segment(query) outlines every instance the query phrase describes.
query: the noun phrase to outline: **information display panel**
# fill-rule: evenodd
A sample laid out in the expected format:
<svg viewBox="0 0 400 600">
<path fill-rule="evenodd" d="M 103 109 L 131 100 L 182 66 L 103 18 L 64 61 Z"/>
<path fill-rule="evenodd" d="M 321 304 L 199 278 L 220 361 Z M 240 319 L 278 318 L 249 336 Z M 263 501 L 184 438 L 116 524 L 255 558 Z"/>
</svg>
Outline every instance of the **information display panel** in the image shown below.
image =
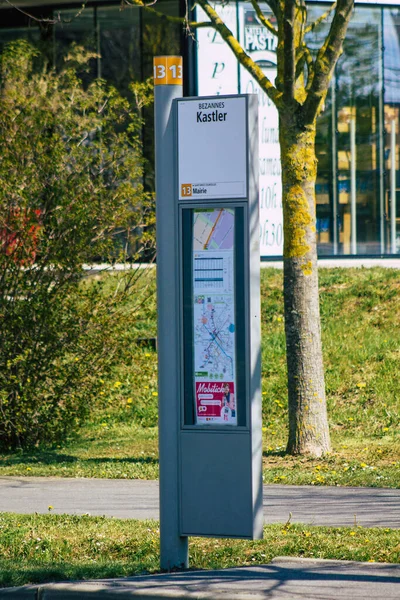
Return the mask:
<svg viewBox="0 0 400 600">
<path fill-rule="evenodd" d="M 243 244 L 244 222 L 244 207 L 211 206 L 199 208 L 184 208 L 182 212 L 183 254 L 184 354 L 185 424 L 203 426 L 242 426 L 246 425 L 245 391 L 244 288 L 235 284 L 243 276 L 244 262 Z"/>
<path fill-rule="evenodd" d="M 235 306 L 234 287 L 234 231 L 235 227 L 234 210 L 225 208 L 193 210 L 193 264 L 192 268 L 193 286 L 193 320 L 195 406 L 196 424 L 206 424 L 213 423 L 237 425 L 236 398 Z"/>
</svg>

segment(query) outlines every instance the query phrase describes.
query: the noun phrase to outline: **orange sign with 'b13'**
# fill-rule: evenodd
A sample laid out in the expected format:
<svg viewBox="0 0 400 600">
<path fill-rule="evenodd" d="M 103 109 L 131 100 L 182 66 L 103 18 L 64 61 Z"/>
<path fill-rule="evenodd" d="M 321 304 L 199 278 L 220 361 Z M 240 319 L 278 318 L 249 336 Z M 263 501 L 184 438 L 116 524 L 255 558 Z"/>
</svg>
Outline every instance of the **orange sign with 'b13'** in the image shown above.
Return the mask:
<svg viewBox="0 0 400 600">
<path fill-rule="evenodd" d="M 154 57 L 153 65 L 154 79 L 154 85 L 182 85 L 183 78 L 182 65 L 182 57 L 178 56 L 160 56 L 158 57 Z"/>
</svg>

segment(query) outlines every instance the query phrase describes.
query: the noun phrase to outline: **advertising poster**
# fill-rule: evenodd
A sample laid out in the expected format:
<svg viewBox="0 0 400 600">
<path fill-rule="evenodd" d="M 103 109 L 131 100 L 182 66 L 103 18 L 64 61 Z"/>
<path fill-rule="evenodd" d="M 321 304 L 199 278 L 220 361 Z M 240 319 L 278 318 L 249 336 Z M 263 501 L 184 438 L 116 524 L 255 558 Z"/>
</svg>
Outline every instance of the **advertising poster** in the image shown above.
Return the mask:
<svg viewBox="0 0 400 600">
<path fill-rule="evenodd" d="M 240 76 L 240 93 L 257 93 L 259 104 L 259 182 L 260 194 L 259 198 L 260 220 L 260 256 L 279 256 L 283 254 L 283 223 L 282 200 L 281 167 L 279 137 L 279 118 L 277 109 L 273 103 L 254 80 L 245 68 L 241 67 Z M 239 5 L 240 35 L 240 41 L 248 55 L 255 61 L 273 83 L 276 77 L 276 58 L 277 38 L 259 23 L 254 10 L 251 5 Z M 274 22 L 275 17 L 269 17 Z"/>
<path fill-rule="evenodd" d="M 235 312 L 234 291 L 234 210 L 219 208 L 193 210 L 193 307 L 195 412 L 197 424 L 212 424 L 237 425 L 236 395 Z"/>
<path fill-rule="evenodd" d="M 230 94 L 234 94 L 238 93 L 238 67 L 236 62 L 229 47 L 221 37 L 219 33 L 212 28 L 200 28 L 196 30 L 196 37 L 198 44 L 198 69 L 197 73 L 198 95 L 203 96 L 209 96 Z M 224 4 L 211 2 L 211 6 L 216 9 L 226 25 L 232 31 L 233 35 L 237 35 L 237 10 L 236 3 L 228 3 Z M 198 6 L 196 6 L 196 21 L 207 21 L 209 20 L 205 12 Z"/>
</svg>

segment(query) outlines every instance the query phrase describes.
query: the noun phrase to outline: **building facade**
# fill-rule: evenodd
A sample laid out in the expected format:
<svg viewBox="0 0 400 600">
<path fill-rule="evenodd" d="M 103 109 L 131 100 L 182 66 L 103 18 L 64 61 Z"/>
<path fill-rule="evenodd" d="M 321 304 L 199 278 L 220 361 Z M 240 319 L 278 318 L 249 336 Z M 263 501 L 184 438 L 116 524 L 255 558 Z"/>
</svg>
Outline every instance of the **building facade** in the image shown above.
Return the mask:
<svg viewBox="0 0 400 600">
<path fill-rule="evenodd" d="M 317 138 L 318 173 L 316 190 L 318 251 L 320 256 L 392 256 L 400 253 L 400 2 L 357 4 L 346 37 L 343 54 L 338 62 L 328 95 L 325 108 L 319 120 Z M 136 7 L 106 2 L 88 3 L 82 11 L 79 4 L 38 4 L 33 0 L 21 1 L 17 8 L 1 10 L 0 48 L 13 39 L 24 37 L 40 47 L 55 66 L 72 42 L 91 48 L 98 54 L 87 77 L 102 77 L 129 96 L 129 81 L 143 80 L 152 75 L 152 57 L 157 54 L 183 54 L 185 65 L 185 94 L 190 95 L 209 95 L 251 92 L 259 94 L 260 134 L 260 230 L 261 256 L 267 259 L 282 256 L 283 241 L 277 110 L 239 66 L 230 51 L 211 29 L 198 30 L 195 41 L 187 36 L 179 23 Z M 250 3 L 232 1 L 217 6 L 228 25 L 239 38 L 246 50 L 273 79 L 276 71 L 276 39 L 258 23 Z M 159 0 L 153 8 L 167 16 L 178 17 L 185 13 L 185 2 L 181 0 Z M 151 166 L 153 155 L 152 109 L 144 115 L 146 123 L 143 132 L 144 150 Z M 310 47 L 317 50 L 329 26 L 329 19 L 308 34 Z M 309 6 L 310 21 L 326 11 L 327 3 L 312 2 Z M 152 167 L 148 171 L 148 186 L 152 185 Z M 197 10 L 197 19 L 202 18 L 201 12 Z"/>
</svg>

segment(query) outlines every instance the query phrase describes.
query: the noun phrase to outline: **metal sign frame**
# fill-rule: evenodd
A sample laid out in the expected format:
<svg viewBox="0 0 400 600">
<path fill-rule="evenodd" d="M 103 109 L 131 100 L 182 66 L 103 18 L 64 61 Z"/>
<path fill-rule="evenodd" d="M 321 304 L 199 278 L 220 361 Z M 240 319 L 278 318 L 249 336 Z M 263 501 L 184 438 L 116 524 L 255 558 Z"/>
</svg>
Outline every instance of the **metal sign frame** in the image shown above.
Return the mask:
<svg viewBox="0 0 400 600">
<path fill-rule="evenodd" d="M 180 287 L 182 320 L 181 325 L 181 391 L 180 464 L 180 535 L 200 535 L 226 537 L 258 538 L 262 536 L 262 482 L 261 469 L 262 459 L 261 414 L 259 260 L 258 251 L 258 101 L 255 95 L 236 95 L 176 99 L 177 131 L 176 135 L 178 154 L 188 149 L 179 145 L 180 105 L 193 103 L 195 120 L 187 135 L 196 148 L 197 107 L 209 107 L 208 113 L 216 112 L 215 106 L 229 106 L 239 100 L 244 112 L 243 138 L 237 137 L 235 146 L 230 152 L 242 152 L 246 181 L 245 190 L 241 197 L 205 198 L 197 199 L 182 197 L 178 157 L 176 177 L 177 185 L 176 196 L 179 209 L 179 247 L 181 280 Z M 235 297 L 237 325 L 236 347 L 238 354 L 237 371 L 240 395 L 238 402 L 238 425 L 208 424 L 197 425 L 193 417 L 193 340 L 190 334 L 193 318 L 190 312 L 194 301 L 187 296 L 194 293 L 190 288 L 191 263 L 190 232 L 190 219 L 195 209 L 234 209 L 236 224 L 242 223 L 234 244 L 240 244 L 240 249 L 235 248 Z M 201 135 L 207 138 L 201 142 L 211 149 L 216 135 L 223 135 L 221 128 L 214 134 L 211 128 L 218 125 L 217 121 L 206 120 Z M 229 156 L 221 151 L 221 139 L 218 156 L 211 159 L 218 161 L 212 171 L 217 174 L 222 170 L 221 161 L 229 160 Z M 232 143 L 232 136 L 227 134 L 227 145 Z M 206 181 L 211 184 L 215 183 L 210 176 Z M 237 113 L 230 126 L 234 128 Z M 185 130 L 191 125 L 184 121 Z M 225 164 L 223 172 L 230 172 Z"/>
</svg>

